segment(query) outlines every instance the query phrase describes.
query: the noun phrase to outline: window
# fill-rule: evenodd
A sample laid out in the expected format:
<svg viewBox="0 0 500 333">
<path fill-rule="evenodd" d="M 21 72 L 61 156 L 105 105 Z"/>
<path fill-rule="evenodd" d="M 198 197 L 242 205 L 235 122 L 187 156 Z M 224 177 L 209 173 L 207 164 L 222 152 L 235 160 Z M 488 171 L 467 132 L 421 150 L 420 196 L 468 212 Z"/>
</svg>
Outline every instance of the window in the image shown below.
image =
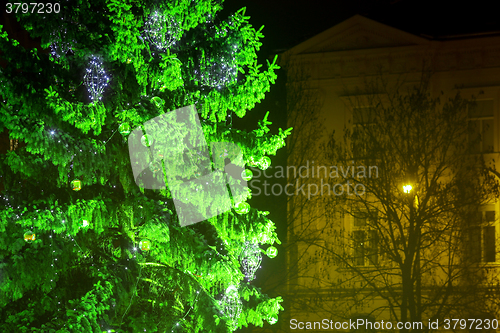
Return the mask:
<svg viewBox="0 0 500 333">
<path fill-rule="evenodd" d="M 374 112 L 373 108 L 363 107 L 353 108 L 353 130 L 351 140 L 352 138 L 352 152 L 354 158 L 366 158 L 376 150 L 373 146 L 374 142 L 374 136 L 376 136 L 376 124 L 374 120 Z"/>
<path fill-rule="evenodd" d="M 370 221 L 376 221 L 376 214 L 363 212 L 359 212 L 354 216 L 353 235 L 352 233 L 353 245 L 353 264 L 356 266 L 365 266 L 378 265 L 379 250 L 378 247 L 379 238 L 376 230 L 374 230 L 373 225 Z"/>
<path fill-rule="evenodd" d="M 325 241 L 321 240 L 317 240 L 313 243 L 301 242 L 297 244 L 298 255 L 297 259 L 297 270 L 298 284 L 302 287 L 319 287 L 325 273 Z"/>
<path fill-rule="evenodd" d="M 475 106 L 470 108 L 468 114 L 468 127 L 469 139 L 471 146 L 473 152 L 478 153 L 492 152 L 494 149 L 494 100 L 478 100 Z"/>
<path fill-rule="evenodd" d="M 468 256 L 472 262 L 496 262 L 496 229 L 494 224 L 495 220 L 495 211 L 491 210 L 478 212 L 472 222 L 468 233 L 469 247 Z"/>
</svg>

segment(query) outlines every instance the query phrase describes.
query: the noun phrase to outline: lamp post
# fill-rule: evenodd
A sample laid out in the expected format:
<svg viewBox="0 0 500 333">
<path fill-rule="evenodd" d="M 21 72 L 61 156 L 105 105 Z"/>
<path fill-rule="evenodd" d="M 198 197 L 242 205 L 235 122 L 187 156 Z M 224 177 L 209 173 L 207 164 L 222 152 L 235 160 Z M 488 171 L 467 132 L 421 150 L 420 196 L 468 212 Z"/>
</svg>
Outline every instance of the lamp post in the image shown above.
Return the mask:
<svg viewBox="0 0 500 333">
<path fill-rule="evenodd" d="M 416 286 L 415 290 L 416 302 L 416 316 L 415 320 L 421 321 L 420 315 L 421 303 L 421 283 L 420 260 L 420 249 L 419 247 L 421 235 L 421 229 L 416 217 L 417 217 L 414 209 L 418 209 L 418 197 L 416 193 L 413 194 L 410 206 L 410 219 L 414 219 L 416 236 L 415 245 L 415 268 Z M 410 195 L 413 189 L 412 185 L 408 184 L 403 186 L 403 190 L 405 194 Z"/>
</svg>

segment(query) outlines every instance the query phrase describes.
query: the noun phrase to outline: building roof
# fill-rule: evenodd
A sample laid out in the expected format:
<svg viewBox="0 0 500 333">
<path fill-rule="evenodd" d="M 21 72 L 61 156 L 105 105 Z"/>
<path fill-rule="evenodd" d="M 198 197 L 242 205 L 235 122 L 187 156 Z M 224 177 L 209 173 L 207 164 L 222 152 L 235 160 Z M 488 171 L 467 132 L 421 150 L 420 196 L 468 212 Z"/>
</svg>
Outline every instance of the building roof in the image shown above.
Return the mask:
<svg viewBox="0 0 500 333">
<path fill-rule="evenodd" d="M 375 48 L 420 45 L 428 43 L 428 39 L 423 38 L 386 25 L 359 15 L 354 16 L 311 38 L 303 42 L 288 50 L 286 53 L 295 54 L 319 53 L 349 50 Z"/>
</svg>

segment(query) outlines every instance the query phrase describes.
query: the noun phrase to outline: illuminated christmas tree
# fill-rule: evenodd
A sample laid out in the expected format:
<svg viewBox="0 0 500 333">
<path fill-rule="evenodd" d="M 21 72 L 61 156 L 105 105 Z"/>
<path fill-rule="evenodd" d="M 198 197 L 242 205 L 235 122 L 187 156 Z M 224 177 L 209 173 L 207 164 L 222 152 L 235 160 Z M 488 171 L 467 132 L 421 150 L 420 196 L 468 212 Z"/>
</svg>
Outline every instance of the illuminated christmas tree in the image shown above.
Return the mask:
<svg viewBox="0 0 500 333">
<path fill-rule="evenodd" d="M 229 332 L 244 326 L 276 322 L 282 298 L 269 298 L 250 284 L 267 248 L 279 243 L 270 214 L 252 208 L 246 201 L 252 196 L 246 184 L 252 177 L 249 166 L 265 169 L 278 148 L 282 148 L 289 129 L 272 135 L 264 118 L 252 132 L 232 127 L 231 116 L 242 117 L 262 99 L 276 78 L 274 61 L 263 70 L 256 60 L 262 34 L 251 26 L 242 10 L 227 18 L 218 18 L 217 13 L 223 8 L 218 0 L 134 1 L 112 0 L 75 0 L 62 3 L 41 14 L 23 13 L 23 4 L 14 16 L 33 39 L 41 38 L 41 51 L 24 47 L 0 28 L 0 58 L 8 64 L 0 70 L 0 128 L 16 145 L 0 157 L 0 173 L 3 190 L 0 194 L 0 332 Z"/>
</svg>

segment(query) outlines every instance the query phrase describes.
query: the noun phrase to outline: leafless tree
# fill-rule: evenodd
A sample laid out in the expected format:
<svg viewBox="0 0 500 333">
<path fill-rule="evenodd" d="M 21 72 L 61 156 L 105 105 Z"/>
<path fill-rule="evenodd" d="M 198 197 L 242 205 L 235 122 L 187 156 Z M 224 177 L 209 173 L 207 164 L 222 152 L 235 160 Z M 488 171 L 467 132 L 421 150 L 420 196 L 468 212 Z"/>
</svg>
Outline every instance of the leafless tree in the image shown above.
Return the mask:
<svg viewBox="0 0 500 333">
<path fill-rule="evenodd" d="M 430 96 L 429 90 L 430 74 L 424 73 L 419 83 L 411 85 L 384 81 L 381 76 L 356 92 L 349 102 L 353 117 L 351 122 L 345 129 L 343 139 L 332 135 L 327 151 L 332 168 L 328 177 L 332 190 L 342 195 L 332 195 L 327 211 L 330 217 L 324 235 L 329 242 L 318 255 L 333 263 L 324 269 L 323 290 L 329 290 L 331 313 L 337 319 L 352 318 L 358 312 L 375 319 L 389 318 L 394 322 L 423 322 L 422 331 L 431 331 L 427 321 L 439 320 L 441 330 L 445 318 L 486 318 L 497 311 L 499 291 L 498 270 L 491 264 L 496 261 L 495 210 L 486 208 L 498 198 L 499 190 L 492 161 L 487 147 L 482 143 L 485 137 L 475 130 L 469 117 L 477 109 L 474 97 L 464 98 L 458 93 L 450 98 Z"/>
</svg>

